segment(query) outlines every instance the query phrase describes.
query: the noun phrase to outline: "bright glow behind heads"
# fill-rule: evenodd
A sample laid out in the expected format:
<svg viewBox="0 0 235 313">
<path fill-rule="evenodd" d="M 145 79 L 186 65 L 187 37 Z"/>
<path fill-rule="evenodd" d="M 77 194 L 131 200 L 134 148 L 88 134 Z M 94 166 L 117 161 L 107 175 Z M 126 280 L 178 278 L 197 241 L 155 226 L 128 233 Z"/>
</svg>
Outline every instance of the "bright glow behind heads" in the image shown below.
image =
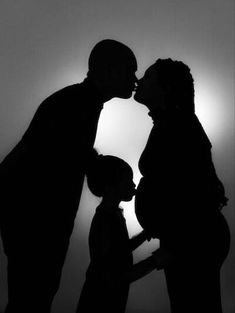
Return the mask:
<svg viewBox="0 0 235 313">
<path fill-rule="evenodd" d="M 226 135 L 226 131 L 228 119 L 227 113 L 228 115 L 229 110 L 224 107 L 227 101 L 223 90 L 219 84 L 212 76 L 208 75 L 202 73 L 198 79 L 195 83 L 195 110 L 197 115 L 209 137 L 217 144 L 215 145 L 221 145 L 223 140 Z"/>
<path fill-rule="evenodd" d="M 132 99 L 127 100 L 114 99 L 106 104 L 100 118 L 99 126 L 95 145 L 101 154 L 112 154 L 122 158 L 130 164 L 134 172 L 134 179 L 137 186 L 141 176 L 138 168 L 138 161 L 145 146 L 150 131 L 152 127 L 152 123 L 151 119 L 148 115 L 148 109 L 142 105 L 139 104 Z M 223 106 L 223 93 L 218 83 L 208 73 L 204 72 L 197 76 L 195 80 L 195 101 L 196 113 L 209 138 L 216 147 L 221 146 L 226 136 L 226 123 L 227 113 Z M 141 229 L 134 212 L 134 201 L 127 203 L 123 202 L 122 205 L 125 210 L 125 214 L 130 234 L 134 234 Z"/>
<path fill-rule="evenodd" d="M 145 146 L 150 131 L 153 123 L 147 114 L 148 110 L 143 106 L 135 102 L 132 99 L 128 100 L 114 99 L 108 103 L 106 103 L 100 118 L 96 141 L 95 146 L 101 154 L 109 154 L 117 156 L 129 163 L 133 170 L 134 174 L 134 180 L 137 186 L 141 176 L 138 167 L 138 160 Z M 141 228 L 138 223 L 134 213 L 134 206 L 133 201 L 129 202 L 123 202 L 122 206 L 124 210 L 130 234 L 134 234 L 140 230 Z"/>
</svg>

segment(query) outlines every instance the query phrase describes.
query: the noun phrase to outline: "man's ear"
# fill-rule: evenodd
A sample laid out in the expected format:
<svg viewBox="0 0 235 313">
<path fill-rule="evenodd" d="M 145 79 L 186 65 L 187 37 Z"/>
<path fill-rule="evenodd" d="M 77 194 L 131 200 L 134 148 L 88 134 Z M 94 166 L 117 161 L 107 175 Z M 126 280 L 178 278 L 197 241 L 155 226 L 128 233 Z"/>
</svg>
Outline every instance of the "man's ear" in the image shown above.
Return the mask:
<svg viewBox="0 0 235 313">
<path fill-rule="evenodd" d="M 101 82 L 105 85 L 109 85 L 112 81 L 114 77 L 115 73 L 113 69 L 114 68 L 108 67 L 110 66 L 105 66 L 100 73 L 99 77 Z"/>
<path fill-rule="evenodd" d="M 107 71 L 108 79 L 112 80 L 116 80 L 121 78 L 122 77 L 121 75 L 122 71 L 122 67 L 121 63 L 120 65 L 116 64 L 118 65 L 113 65 L 107 68 Z"/>
</svg>

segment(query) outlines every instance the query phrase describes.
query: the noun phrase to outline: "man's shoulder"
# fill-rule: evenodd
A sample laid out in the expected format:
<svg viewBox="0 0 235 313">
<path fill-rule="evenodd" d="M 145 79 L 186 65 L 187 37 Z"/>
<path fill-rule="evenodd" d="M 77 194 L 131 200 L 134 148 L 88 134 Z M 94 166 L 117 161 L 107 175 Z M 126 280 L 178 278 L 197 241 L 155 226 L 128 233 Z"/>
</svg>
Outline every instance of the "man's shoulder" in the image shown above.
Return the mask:
<svg viewBox="0 0 235 313">
<path fill-rule="evenodd" d="M 60 115 L 63 116 L 68 113 L 69 115 L 73 114 L 77 115 L 79 109 L 80 115 L 84 111 L 89 111 L 91 107 L 94 108 L 94 111 L 102 109 L 102 106 L 93 106 L 95 105 L 90 106 L 90 104 L 98 103 L 103 104 L 99 97 L 96 93 L 92 85 L 85 79 L 85 80 L 79 83 L 74 84 L 66 86 L 56 91 L 43 100 L 39 106 L 37 110 L 37 115 L 41 115 L 54 116 L 56 111 L 56 116 Z"/>
<path fill-rule="evenodd" d="M 70 108 L 75 107 L 76 107 L 78 102 L 82 102 L 86 101 L 86 95 L 87 93 L 84 87 L 83 81 L 82 83 L 78 83 L 71 85 L 66 86 L 58 90 L 51 94 L 43 100 L 37 109 L 37 114 L 47 115 L 51 113 L 52 111 L 53 116 L 56 111 L 58 115 L 61 110 L 62 114 L 66 113 L 65 112 L 65 107 L 70 106 Z"/>
<path fill-rule="evenodd" d="M 84 85 L 83 82 L 82 83 L 78 83 L 66 86 L 56 91 L 47 97 L 44 101 L 44 102 L 53 101 L 63 100 L 66 98 L 72 98 L 80 94 L 82 95 L 84 90 L 83 85 Z"/>
<path fill-rule="evenodd" d="M 87 80 L 89 79 L 84 79 L 82 82 L 66 86 L 56 91 L 47 97 L 47 98 L 41 103 L 46 105 L 54 103 L 55 103 L 57 107 L 60 103 L 63 105 L 67 103 L 71 103 L 76 102 L 76 104 L 79 102 L 102 102 L 99 95 L 92 84 Z"/>
</svg>

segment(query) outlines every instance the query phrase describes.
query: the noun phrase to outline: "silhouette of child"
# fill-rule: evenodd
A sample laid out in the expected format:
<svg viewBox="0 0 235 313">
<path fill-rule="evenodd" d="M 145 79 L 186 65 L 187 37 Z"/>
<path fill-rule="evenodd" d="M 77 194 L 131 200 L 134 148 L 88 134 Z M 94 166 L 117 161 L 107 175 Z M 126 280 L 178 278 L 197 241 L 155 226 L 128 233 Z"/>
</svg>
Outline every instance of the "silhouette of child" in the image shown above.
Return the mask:
<svg viewBox="0 0 235 313">
<path fill-rule="evenodd" d="M 86 279 L 80 297 L 76 313 L 92 312 L 115 313 L 121 313 L 125 312 L 130 283 L 146 275 L 155 269 L 161 269 L 168 258 L 166 252 L 159 249 L 154 252 L 151 256 L 140 262 L 134 265 L 132 251 L 144 242 L 147 238 L 147 233 L 143 231 L 129 240 L 128 232 L 122 210 L 119 206 L 121 201 L 130 201 L 135 193 L 135 185 L 133 181 L 133 173 L 131 168 L 126 162 L 119 158 L 107 155 L 100 157 L 96 164 L 88 174 L 88 185 L 92 193 L 103 198 L 97 209 L 92 221 L 89 236 L 90 263 L 86 275 Z"/>
</svg>

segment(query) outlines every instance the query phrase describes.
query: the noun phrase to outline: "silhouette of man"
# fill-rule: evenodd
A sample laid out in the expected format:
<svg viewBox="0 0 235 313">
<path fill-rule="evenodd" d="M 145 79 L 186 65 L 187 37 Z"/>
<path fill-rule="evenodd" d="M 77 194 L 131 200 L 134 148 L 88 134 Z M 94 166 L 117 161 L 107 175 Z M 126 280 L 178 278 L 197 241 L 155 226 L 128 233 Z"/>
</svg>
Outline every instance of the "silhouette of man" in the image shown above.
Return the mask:
<svg viewBox="0 0 235 313">
<path fill-rule="evenodd" d="M 8 298 L 7 313 L 23 312 L 28 313 L 46 313 L 50 312 L 53 299 L 59 287 L 60 279 L 80 199 L 87 164 L 95 155 L 92 150 L 95 139 L 98 121 L 104 102 L 116 97 L 127 99 L 131 96 L 135 87 L 137 64 L 134 54 L 127 46 L 114 40 L 106 39 L 95 45 L 90 55 L 88 65 L 89 69 L 85 80 L 81 83 L 68 86 L 56 92 L 44 100 L 37 110 L 28 128 L 20 141 L 16 146 L 6 157 L 0 165 L 1 189 L 1 233 L 5 252 L 8 259 Z"/>
</svg>

